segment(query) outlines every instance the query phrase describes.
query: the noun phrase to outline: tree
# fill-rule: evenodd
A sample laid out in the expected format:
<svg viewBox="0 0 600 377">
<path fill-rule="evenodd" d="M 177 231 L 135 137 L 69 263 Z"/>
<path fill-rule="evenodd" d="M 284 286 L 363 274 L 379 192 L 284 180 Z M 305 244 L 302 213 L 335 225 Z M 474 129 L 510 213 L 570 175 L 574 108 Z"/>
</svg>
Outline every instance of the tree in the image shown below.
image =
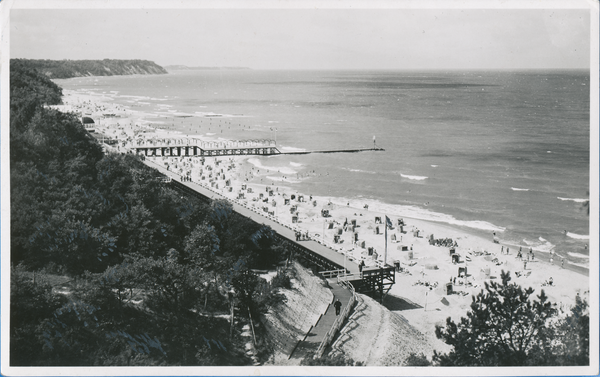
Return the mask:
<svg viewBox="0 0 600 377">
<path fill-rule="evenodd" d="M 43 343 L 38 335 L 41 321 L 51 316 L 54 311 L 67 301 L 64 296 L 52 293 L 52 287 L 43 276 L 38 275 L 35 282 L 24 270 L 21 265 L 11 269 L 10 312 L 10 366 L 29 365 L 37 365 L 36 358 L 42 351 Z"/>
<path fill-rule="evenodd" d="M 553 352 L 557 365 L 582 366 L 589 365 L 589 312 L 588 303 L 577 294 L 575 304 L 567 316 L 556 323 L 556 333 L 554 341 L 552 342 Z"/>
<path fill-rule="evenodd" d="M 413 352 L 414 353 L 410 353 L 410 354 L 404 362 L 405 367 L 406 366 L 429 366 L 433 365 L 431 363 L 423 353 L 417 354 Z"/>
<path fill-rule="evenodd" d="M 361 366 L 365 365 L 361 362 L 357 362 L 341 353 L 337 353 L 336 355 L 329 354 L 315 359 L 310 355 L 302 360 L 300 365 L 313 366 Z"/>
<path fill-rule="evenodd" d="M 515 283 L 510 283 L 510 273 L 502 271 L 500 283 L 494 282 L 486 283 L 485 288 L 472 300 L 470 312 L 457 324 L 448 317 L 445 328 L 436 325 L 436 336 L 455 348 L 447 354 L 434 353 L 433 360 L 443 366 L 508 366 L 551 365 L 554 360 L 547 345 L 552 338 L 554 331 L 548 324 L 557 311 L 554 305 L 548 301 L 543 289 L 537 299 L 532 300 L 533 288 L 524 289 Z"/>
</svg>

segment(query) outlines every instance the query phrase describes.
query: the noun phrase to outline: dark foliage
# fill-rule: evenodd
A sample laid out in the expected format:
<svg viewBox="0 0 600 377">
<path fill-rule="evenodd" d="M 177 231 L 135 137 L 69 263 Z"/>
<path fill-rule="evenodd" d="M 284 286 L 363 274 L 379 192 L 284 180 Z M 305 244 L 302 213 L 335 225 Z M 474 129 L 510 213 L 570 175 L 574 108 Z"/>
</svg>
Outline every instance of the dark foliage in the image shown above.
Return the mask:
<svg viewBox="0 0 600 377">
<path fill-rule="evenodd" d="M 289 276 L 284 272 L 282 271 L 278 271 L 277 275 L 271 280 L 271 283 L 272 287 L 277 288 L 291 289 L 292 287 L 291 280 Z"/>
<path fill-rule="evenodd" d="M 11 270 L 10 308 L 11 322 L 10 335 L 11 339 L 10 348 L 10 363 L 15 366 L 26 365 L 37 365 L 30 355 L 39 355 L 43 348 L 43 341 L 39 335 L 40 325 L 42 321 L 51 316 L 53 312 L 67 301 L 64 296 L 52 293 L 52 288 L 43 275 L 38 275 L 35 282 L 25 273 L 21 265 Z"/>
<path fill-rule="evenodd" d="M 144 74 L 166 74 L 167 72 L 164 68 L 151 61 L 143 60 L 114 60 L 110 59 L 98 60 L 43 60 L 21 59 L 12 59 L 11 64 L 17 62 L 29 68 L 34 69 L 43 75 L 53 79 L 60 79 L 85 76 L 104 76 L 121 75 Z"/>
<path fill-rule="evenodd" d="M 213 314 L 229 313 L 232 302 L 241 310 L 235 312 L 245 320 L 249 310 L 258 314 L 282 298 L 271 285 L 248 272 L 253 268 L 271 268 L 288 255 L 284 247 L 274 242 L 271 230 L 234 213 L 226 201 L 206 205 L 193 198 L 182 197 L 162 182 L 157 173 L 132 155 L 104 154 L 96 141 L 88 135 L 76 116 L 55 111 L 43 105 L 60 103 L 60 89 L 21 60 L 11 63 L 11 262 L 16 266 L 11 277 L 11 365 L 249 365 L 239 328 L 231 333 L 229 320 Z M 63 275 L 59 280 L 71 280 L 65 293 L 57 293 L 39 272 L 35 284 L 27 271 L 51 271 Z"/>
<path fill-rule="evenodd" d="M 577 318 L 581 322 L 576 322 L 578 329 L 573 333 L 567 336 L 568 330 L 557 331 L 562 325 L 557 326 L 557 310 L 554 304 L 548 302 L 543 290 L 536 298 L 531 298 L 534 290 L 530 288 L 525 289 L 514 283 L 510 283 L 510 273 L 502 271 L 501 282 L 486 283 L 485 289 L 473 299 L 470 312 L 457 323 L 448 318 L 445 327 L 436 326 L 436 336 L 454 348 L 447 354 L 434 353 L 433 361 L 442 366 L 539 366 L 564 365 L 566 357 L 574 363 L 587 357 L 588 330 L 584 317 L 578 313 Z M 570 350 L 566 350 L 564 344 L 575 346 Z"/>
<path fill-rule="evenodd" d="M 405 361 L 404 364 L 406 366 L 431 366 L 432 364 L 423 353 L 418 354 L 414 353 L 411 353 Z"/>
<path fill-rule="evenodd" d="M 363 366 L 363 362 L 356 362 L 351 358 L 347 357 L 342 354 L 338 353 L 335 355 L 323 355 L 322 357 L 314 359 L 313 357 L 308 357 L 301 361 L 301 365 L 310 366 Z"/>
<path fill-rule="evenodd" d="M 590 331 L 589 324 L 589 312 L 588 303 L 577 295 L 575 304 L 568 315 L 557 324 L 555 328 L 556 333 L 555 337 L 558 341 L 553 342 L 552 347 L 552 353 L 556 358 L 556 365 L 573 366 L 585 366 L 590 365 L 589 338 Z"/>
</svg>

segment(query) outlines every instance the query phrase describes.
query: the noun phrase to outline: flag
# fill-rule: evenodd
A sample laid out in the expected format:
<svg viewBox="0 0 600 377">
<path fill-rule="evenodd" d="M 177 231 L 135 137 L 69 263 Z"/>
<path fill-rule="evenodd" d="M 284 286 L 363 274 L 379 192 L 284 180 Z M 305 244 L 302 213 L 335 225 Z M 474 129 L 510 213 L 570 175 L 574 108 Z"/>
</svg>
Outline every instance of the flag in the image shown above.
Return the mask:
<svg viewBox="0 0 600 377">
<path fill-rule="evenodd" d="M 387 263 L 387 231 L 389 226 L 391 229 L 391 222 L 387 215 L 385 217 L 386 221 L 385 228 L 385 244 L 384 263 L 384 267 Z"/>
</svg>

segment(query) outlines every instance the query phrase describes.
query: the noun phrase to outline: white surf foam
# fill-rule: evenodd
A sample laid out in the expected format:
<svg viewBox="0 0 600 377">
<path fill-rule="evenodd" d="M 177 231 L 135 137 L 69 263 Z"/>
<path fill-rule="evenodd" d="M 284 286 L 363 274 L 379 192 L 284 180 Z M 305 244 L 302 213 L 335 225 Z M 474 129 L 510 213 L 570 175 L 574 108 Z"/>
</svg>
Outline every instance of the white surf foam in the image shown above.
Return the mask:
<svg viewBox="0 0 600 377">
<path fill-rule="evenodd" d="M 541 237 L 539 237 L 539 242 L 537 241 L 530 241 L 526 239 L 523 239 L 523 242 L 529 247 L 536 251 L 549 252 L 554 249 L 556 245 L 553 244 Z M 521 245 L 510 245 L 517 247 Z"/>
<path fill-rule="evenodd" d="M 295 167 L 299 167 L 303 166 L 302 164 L 293 162 L 290 162 L 290 165 Z"/>
<path fill-rule="evenodd" d="M 248 162 L 255 166 L 255 167 L 259 169 L 263 169 L 267 171 L 277 172 L 288 175 L 297 174 L 297 171 L 294 170 L 290 168 L 284 167 L 274 167 L 264 166 L 261 162 L 261 161 L 255 158 L 250 158 L 252 159 L 248 159 Z"/>
<path fill-rule="evenodd" d="M 519 188 L 511 187 L 511 190 L 516 191 L 529 191 L 530 189 Z"/>
<path fill-rule="evenodd" d="M 406 178 L 410 180 L 415 180 L 419 181 L 427 179 L 429 177 L 423 176 L 414 176 L 410 175 L 400 174 L 401 177 Z"/>
<path fill-rule="evenodd" d="M 146 99 L 146 100 L 150 99 L 150 97 L 144 96 L 125 95 L 121 95 L 120 97 L 127 98 L 133 98 L 139 100 Z M 95 88 L 94 90 L 96 90 Z"/>
<path fill-rule="evenodd" d="M 431 167 L 435 168 L 439 166 L 440 165 L 431 165 Z"/>
<path fill-rule="evenodd" d="M 301 180 L 280 177 L 270 176 L 265 177 L 270 180 L 278 182 L 295 183 L 299 183 L 300 181 Z"/>
<path fill-rule="evenodd" d="M 589 255 L 582 254 L 574 252 L 567 252 L 568 255 L 575 258 L 589 259 L 590 258 Z"/>
<path fill-rule="evenodd" d="M 589 240 L 589 235 L 581 235 L 569 232 L 567 232 L 566 235 L 571 238 L 576 239 L 585 240 Z"/>
<path fill-rule="evenodd" d="M 573 262 L 567 261 L 567 263 L 584 268 L 589 268 L 588 264 L 579 263 L 575 263 Z"/>
<path fill-rule="evenodd" d="M 588 202 L 590 200 L 588 199 L 584 199 L 572 198 L 568 198 L 556 197 L 560 200 L 565 201 L 572 201 L 580 203 Z"/>
<path fill-rule="evenodd" d="M 467 221 L 459 220 L 450 215 L 432 211 L 414 206 L 396 205 L 384 203 L 373 199 L 355 198 L 331 198 L 332 202 L 345 207 L 349 202 L 351 207 L 361 209 L 367 203 L 370 211 L 385 213 L 391 216 L 406 217 L 428 221 L 432 221 L 487 231 L 504 232 L 505 228 L 497 226 L 488 222 L 482 221 Z M 330 200 L 330 198 L 321 198 L 321 200 Z"/>
<path fill-rule="evenodd" d="M 371 171 L 367 171 L 359 169 L 343 168 L 341 169 L 352 172 L 357 172 L 371 174 L 376 174 L 375 172 Z"/>
</svg>

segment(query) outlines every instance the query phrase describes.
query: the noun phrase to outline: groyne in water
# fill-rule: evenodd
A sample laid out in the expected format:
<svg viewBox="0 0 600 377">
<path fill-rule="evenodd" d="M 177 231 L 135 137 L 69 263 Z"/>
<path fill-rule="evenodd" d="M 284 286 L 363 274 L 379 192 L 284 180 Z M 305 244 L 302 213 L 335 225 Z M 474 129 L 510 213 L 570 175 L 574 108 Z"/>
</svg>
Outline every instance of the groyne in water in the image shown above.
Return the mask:
<svg viewBox="0 0 600 377">
<path fill-rule="evenodd" d="M 385 148 L 374 147 L 372 148 L 363 148 L 351 149 L 329 150 L 304 151 L 282 152 L 278 153 L 281 154 L 285 154 L 289 155 L 296 154 L 296 155 L 301 154 L 328 153 L 354 153 L 368 151 L 385 151 Z"/>
</svg>

